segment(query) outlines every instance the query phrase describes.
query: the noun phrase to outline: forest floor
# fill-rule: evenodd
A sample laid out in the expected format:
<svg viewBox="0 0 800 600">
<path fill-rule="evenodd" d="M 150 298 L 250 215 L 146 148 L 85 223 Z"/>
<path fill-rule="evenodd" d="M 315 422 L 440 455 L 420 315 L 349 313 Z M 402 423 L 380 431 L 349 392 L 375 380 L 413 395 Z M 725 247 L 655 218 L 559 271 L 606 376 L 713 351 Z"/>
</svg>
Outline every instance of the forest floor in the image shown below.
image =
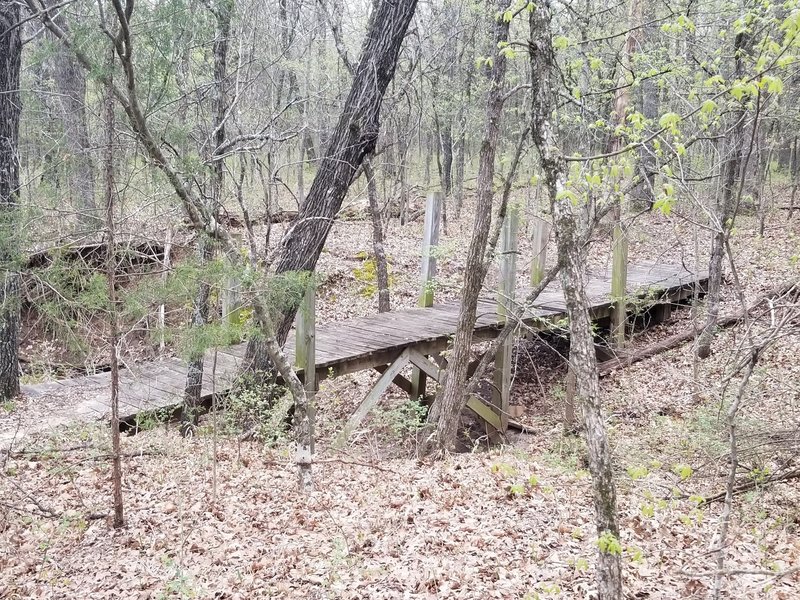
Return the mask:
<svg viewBox="0 0 800 600">
<path fill-rule="evenodd" d="M 24 440 L 13 453 L 0 455 L 0 598 L 590 598 L 596 549 L 590 482 L 582 439 L 563 436 L 560 423 L 565 371 L 558 340 L 518 342 L 512 404 L 526 407 L 521 418 L 532 433 L 511 435 L 505 445 L 487 450 L 478 440 L 473 450 L 430 464 L 416 460 L 413 410 L 398 392 L 390 391 L 345 451 L 335 452 L 327 444 L 376 377 L 366 372 L 324 382 L 319 396 L 318 455 L 312 492 L 300 495 L 288 440 L 275 430 L 268 443 L 238 442 L 235 435 L 214 435 L 211 416 L 193 439 L 183 439 L 169 423 L 123 439 L 126 528 L 110 530 L 109 434 L 98 424 L 82 424 Z M 742 325 L 719 332 L 712 357 L 695 367 L 690 343 L 603 378 L 604 405 L 616 463 L 626 591 L 630 598 L 706 598 L 712 583 L 716 557 L 712 553 L 722 504 L 699 505 L 699 500 L 724 490 L 727 449 L 721 386 L 745 334 Z M 792 480 L 758 488 L 736 498 L 726 551 L 725 586 L 727 598 L 800 598 L 800 481 Z M 796 326 L 762 356 L 747 392 L 741 420 L 743 478 L 757 479 L 794 463 L 800 450 L 800 336 Z M 376 310 L 363 258 L 371 252 L 369 224 L 362 221 L 339 221 L 318 266 L 324 280 L 318 303 L 320 320 L 339 320 Z M 772 214 L 762 238 L 755 234 L 755 219 L 740 218 L 732 243 L 746 300 L 799 275 L 800 221 Z M 680 219 L 648 214 L 634 221 L 630 259 L 705 265 L 707 256 L 694 257 L 694 229 Z M 400 227 L 393 222 L 386 241 L 392 264 L 392 302 L 395 309 L 416 303 L 422 224 Z M 450 225 L 441 245 L 437 299 L 457 299 L 470 226 L 466 218 Z M 630 342 L 633 349 L 691 327 L 691 311 L 683 309 L 668 322 L 635 334 Z M 590 261 L 593 269 L 609 266 L 610 243 L 599 233 Z M 727 285 L 724 311 L 739 307 L 733 286 Z M 0 422 L 27 410 L 24 401 L 0 414 Z M 519 267 L 521 284 L 528 275 L 524 259 Z"/>
</svg>

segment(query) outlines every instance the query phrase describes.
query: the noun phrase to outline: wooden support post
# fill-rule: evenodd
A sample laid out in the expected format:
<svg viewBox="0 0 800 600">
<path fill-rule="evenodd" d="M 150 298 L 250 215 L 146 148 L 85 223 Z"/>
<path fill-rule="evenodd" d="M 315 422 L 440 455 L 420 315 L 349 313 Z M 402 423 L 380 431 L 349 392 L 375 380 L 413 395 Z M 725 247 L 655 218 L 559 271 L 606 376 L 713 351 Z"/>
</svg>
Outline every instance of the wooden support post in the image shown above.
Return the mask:
<svg viewBox="0 0 800 600">
<path fill-rule="evenodd" d="M 221 306 L 222 318 L 227 320 L 232 324 L 239 324 L 240 316 L 242 307 L 240 295 L 241 283 L 239 276 L 235 273 L 230 272 L 225 276 L 224 283 L 224 287 L 221 291 Z M 231 236 L 237 245 L 241 243 L 242 239 L 242 235 L 237 233 Z M 228 268 L 232 268 L 231 264 Z"/>
<path fill-rule="evenodd" d="M 611 339 L 614 347 L 622 347 L 625 342 L 627 315 L 626 303 L 628 242 L 627 235 L 618 218 L 613 230 L 613 255 L 611 283 L 611 296 L 613 304 L 611 319 Z"/>
<path fill-rule="evenodd" d="M 436 251 L 439 241 L 443 202 L 444 198 L 443 193 L 438 191 L 430 194 L 427 199 L 424 227 L 424 233 L 421 269 L 421 281 L 422 287 L 418 303 L 420 307 L 429 307 L 433 305 L 434 299 L 434 281 L 437 269 Z M 425 398 L 427 379 L 425 372 L 415 366 L 412 371 L 411 381 L 412 385 L 410 398 L 414 401 Z"/>
<path fill-rule="evenodd" d="M 170 224 L 165 236 L 162 281 L 166 285 L 171 267 L 171 259 L 173 232 L 173 228 Z M 159 305 L 158 327 L 159 325 L 160 341 L 159 348 L 162 355 L 165 349 L 165 304 Z"/>
<path fill-rule="evenodd" d="M 550 232 L 550 224 L 540 217 L 534 217 L 534 228 L 532 238 L 532 250 L 533 256 L 531 266 L 531 286 L 534 287 L 538 285 L 544 277 L 546 266 L 546 255 Z"/>
<path fill-rule="evenodd" d="M 516 207 L 509 207 L 502 230 L 500 252 L 500 282 L 498 292 L 497 310 L 500 321 L 504 322 L 513 309 L 516 283 L 516 268 L 518 248 L 517 238 L 519 221 L 519 212 Z M 492 395 L 492 404 L 493 410 L 499 419 L 500 429 L 498 430 L 492 425 L 487 424 L 487 431 L 491 441 L 507 430 L 511 379 L 512 353 L 514 342 L 514 335 L 508 337 L 499 348 L 495 357 L 494 384 Z"/>
<path fill-rule="evenodd" d="M 295 363 L 297 368 L 303 370 L 303 378 L 307 399 L 307 415 L 309 426 L 306 433 L 310 436 L 307 442 L 309 452 L 308 461 L 313 457 L 314 451 L 315 401 L 318 388 L 318 382 L 316 374 L 316 362 L 315 307 L 316 285 L 313 273 L 311 273 L 303 300 L 297 311 L 296 324 L 295 353 Z"/>
</svg>

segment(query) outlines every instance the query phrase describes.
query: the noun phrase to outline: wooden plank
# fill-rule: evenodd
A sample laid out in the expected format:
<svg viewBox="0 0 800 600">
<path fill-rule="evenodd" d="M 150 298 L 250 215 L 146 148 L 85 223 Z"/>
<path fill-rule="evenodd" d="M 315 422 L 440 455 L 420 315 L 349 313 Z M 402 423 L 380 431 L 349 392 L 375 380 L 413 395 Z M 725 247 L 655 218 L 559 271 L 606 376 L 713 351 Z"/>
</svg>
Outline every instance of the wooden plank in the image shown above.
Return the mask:
<svg viewBox="0 0 800 600">
<path fill-rule="evenodd" d="M 439 242 L 441 217 L 444 198 L 442 192 L 433 192 L 428 196 L 426 205 L 422 251 L 421 274 L 421 284 L 422 288 L 418 304 L 423 307 L 429 307 L 433 305 L 434 293 L 432 285 L 437 273 L 436 249 Z"/>
<path fill-rule="evenodd" d="M 407 394 L 411 395 L 411 382 L 400 374 L 397 374 L 392 381 L 393 384 L 396 385 Z M 379 365 L 372 368 L 382 374 L 388 369 L 390 365 Z"/>
<path fill-rule="evenodd" d="M 500 251 L 500 279 L 497 300 L 497 315 L 501 325 L 505 326 L 509 314 L 513 311 L 516 283 L 516 259 L 518 251 L 517 236 L 519 219 L 517 210 L 512 207 L 508 212 L 503 224 Z M 491 405 L 499 420 L 500 427 L 496 427 L 491 423 L 487 430 L 491 441 L 496 441 L 499 434 L 505 433 L 507 428 L 511 381 L 511 367 L 514 336 L 510 335 L 499 348 L 495 356 L 494 385 L 492 389 Z"/>
<path fill-rule="evenodd" d="M 502 430 L 502 424 L 499 418 L 492 409 L 484 403 L 481 399 L 471 394 L 466 405 L 473 412 L 496 430 Z"/>
<path fill-rule="evenodd" d="M 383 393 L 388 387 L 396 376 L 408 365 L 409 361 L 408 353 L 405 350 L 386 370 L 378 380 L 356 410 L 351 416 L 344 428 L 334 443 L 334 447 L 339 448 L 343 447 L 349 437 L 369 412 L 377 403 Z"/>
<path fill-rule="evenodd" d="M 550 224 L 540 217 L 534 217 L 534 232 L 532 238 L 532 245 L 531 249 L 533 257 L 531 265 L 531 287 L 535 287 L 541 282 L 544 277 L 546 265 L 546 255 L 550 232 Z"/>
<path fill-rule="evenodd" d="M 419 352 L 412 347 L 407 350 L 410 362 L 424 372 L 427 376 L 436 381 L 440 381 L 441 373 L 439 367 L 424 355 Z"/>
</svg>

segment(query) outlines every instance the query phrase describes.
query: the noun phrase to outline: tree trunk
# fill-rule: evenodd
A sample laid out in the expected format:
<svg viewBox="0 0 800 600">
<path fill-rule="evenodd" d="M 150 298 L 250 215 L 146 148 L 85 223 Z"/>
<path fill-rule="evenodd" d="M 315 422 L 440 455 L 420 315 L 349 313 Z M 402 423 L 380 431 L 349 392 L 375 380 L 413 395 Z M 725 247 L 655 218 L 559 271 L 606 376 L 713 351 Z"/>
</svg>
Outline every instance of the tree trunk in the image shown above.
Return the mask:
<svg viewBox="0 0 800 600">
<path fill-rule="evenodd" d="M 379 131 L 379 120 L 382 98 L 393 76 L 403 39 L 416 7 L 417 0 L 382 0 L 372 13 L 351 88 L 324 156 L 320 159 L 317 173 L 293 226 L 282 241 L 280 258 L 276 268 L 277 275 L 295 272 L 313 271 L 336 216 L 357 170 L 366 156 L 374 151 Z M 248 344 L 245 363 L 250 371 L 263 374 L 272 370 L 265 346 L 256 335 Z M 297 304 L 293 303 L 278 315 L 276 337 L 280 346 L 285 342 L 297 309 Z"/>
<path fill-rule="evenodd" d="M 533 89 L 539 91 L 532 94 L 532 129 L 534 142 L 539 152 L 544 182 L 550 201 L 558 252 L 558 259 L 562 266 L 561 279 L 570 326 L 570 367 L 575 376 L 577 398 L 583 409 L 592 482 L 599 552 L 597 577 L 598 597 L 602 600 L 620 600 L 622 596 L 619 531 L 616 515 L 616 498 L 611 451 L 607 438 L 601 409 L 598 373 L 586 287 L 586 246 L 578 230 L 579 223 L 585 220 L 586 205 L 574 206 L 569 197 L 563 194 L 566 166 L 551 120 L 554 104 L 552 90 L 557 88 L 552 40 L 550 9 L 548 3 L 539 3 L 530 16 L 530 52 Z"/>
<path fill-rule="evenodd" d="M 741 104 L 733 114 L 733 125 L 731 134 L 723 142 L 726 148 L 726 157 L 722 170 L 722 189 L 713 214 L 711 251 L 709 263 L 709 276 L 706 303 L 707 314 L 705 323 L 697 341 L 696 356 L 702 360 L 711 355 L 711 346 L 715 333 L 717 319 L 719 315 L 725 246 L 726 240 L 732 228 L 736 207 L 734 202 L 735 190 L 741 166 L 744 143 L 744 126 L 746 111 L 745 106 Z M 736 35 L 734 44 L 735 68 L 734 78 L 738 80 L 744 77 L 745 65 L 742 54 L 748 43 L 748 36 L 745 32 Z"/>
<path fill-rule="evenodd" d="M 106 260 L 106 272 L 109 306 L 109 331 L 111 388 L 110 393 L 111 417 L 110 424 L 112 447 L 112 493 L 114 509 L 113 526 L 118 529 L 124 525 L 124 511 L 122 491 L 122 468 L 120 447 L 119 414 L 119 366 L 118 355 L 119 333 L 118 315 L 120 306 L 117 298 L 116 281 L 116 260 L 114 202 L 115 195 L 114 184 L 114 115 L 113 90 L 109 82 L 104 100 L 105 110 L 106 147 L 104 161 L 105 173 L 105 222 L 107 247 Z M 109 72 L 113 74 L 113 49 L 109 48 Z"/>
<path fill-rule="evenodd" d="M 370 157 L 365 157 L 363 164 L 364 175 L 367 179 L 368 196 L 373 230 L 373 248 L 376 271 L 378 298 L 378 312 L 390 312 L 390 298 L 388 264 L 384 246 L 384 235 L 380 209 L 378 204 L 377 191 L 377 185 L 374 171 Z"/>
<path fill-rule="evenodd" d="M 18 353 L 20 318 L 20 280 L 16 265 L 19 245 L 16 224 L 19 200 L 19 173 L 18 146 L 21 105 L 20 96 L 21 43 L 20 34 L 20 9 L 17 3 L 7 0 L 0 0 L 0 91 L 0 183 L 0 400 L 7 400 L 20 394 Z"/>
<path fill-rule="evenodd" d="M 505 53 L 496 51 L 488 74 L 489 88 L 486 105 L 486 122 L 480 154 L 479 165 L 477 199 L 472 235 L 469 247 L 461 296 L 461 306 L 447 371 L 444 378 L 442 390 L 431 408 L 428 418 L 429 427 L 433 430 L 424 450 L 428 452 L 448 451 L 454 445 L 461 412 L 467 400 L 464 393 L 470 359 L 479 293 L 482 287 L 488 265 L 484 261 L 491 222 L 496 149 L 498 144 L 503 105 L 503 87 L 507 63 Z M 493 21 L 493 47 L 502 49 L 508 38 L 509 24 L 502 16 L 507 5 L 506 0 L 498 0 L 487 8 Z"/>
<path fill-rule="evenodd" d="M 231 17 L 235 0 L 220 0 L 213 11 L 216 17 L 216 31 L 213 45 L 214 67 L 214 86 L 212 94 L 211 158 L 225 139 L 225 117 L 228 107 L 225 90 L 227 74 L 227 56 L 229 41 Z M 187 435 L 197 422 L 200 406 L 203 375 L 203 360 L 206 348 L 201 344 L 191 348 L 184 392 L 184 404 L 181 417 L 183 434 Z M 201 233 L 197 242 L 198 261 L 201 271 L 197 294 L 193 309 L 192 327 L 201 328 L 208 324 L 210 287 L 202 271 L 213 256 L 213 246 L 211 240 Z M 213 216 L 218 214 L 223 190 L 224 176 L 224 166 L 221 159 L 215 159 L 211 165 L 210 195 L 212 205 L 209 210 Z"/>
<path fill-rule="evenodd" d="M 459 108 L 457 118 L 458 136 L 456 144 L 455 171 L 454 218 L 457 222 L 460 219 L 464 196 L 465 164 L 466 142 L 466 108 L 469 104 L 471 100 L 471 94 L 472 82 L 475 60 L 469 60 L 467 69 L 465 98 Z"/>
<path fill-rule="evenodd" d="M 76 226 L 79 231 L 86 232 L 97 231 L 102 225 L 95 198 L 95 187 L 94 182 L 95 170 L 91 155 L 91 145 L 88 132 L 85 100 L 86 94 L 86 79 L 83 71 L 72 55 L 71 51 L 60 44 L 55 44 L 55 50 L 53 74 L 58 96 L 58 104 L 64 131 L 64 135 L 69 157 L 67 164 L 67 179 L 71 204 L 78 213 Z M 65 28 L 64 18 L 55 21 Z"/>
</svg>

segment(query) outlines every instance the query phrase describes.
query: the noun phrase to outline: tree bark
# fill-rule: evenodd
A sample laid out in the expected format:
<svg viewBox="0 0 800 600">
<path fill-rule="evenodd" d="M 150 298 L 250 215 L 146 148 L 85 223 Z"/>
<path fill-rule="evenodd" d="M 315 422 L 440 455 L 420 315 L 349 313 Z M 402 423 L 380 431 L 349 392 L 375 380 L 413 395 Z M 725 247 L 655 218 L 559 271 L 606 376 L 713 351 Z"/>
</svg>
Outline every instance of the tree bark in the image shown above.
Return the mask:
<svg viewBox="0 0 800 600">
<path fill-rule="evenodd" d="M 488 71 L 489 89 L 486 104 L 486 122 L 479 161 L 477 200 L 471 240 L 468 251 L 461 297 L 461 306 L 456 330 L 454 335 L 449 365 L 444 378 L 442 390 L 430 410 L 428 421 L 431 432 L 423 450 L 427 453 L 449 451 L 455 443 L 459 419 L 467 399 L 464 393 L 470 359 L 479 293 L 482 287 L 488 265 L 484 260 L 492 217 L 493 185 L 495 166 L 495 156 L 499 138 L 504 99 L 503 88 L 507 64 L 505 52 L 495 51 L 492 64 Z M 506 0 L 498 0 L 488 6 L 493 25 L 493 47 L 501 49 L 508 40 L 509 24 L 502 16 L 507 5 Z"/>
<path fill-rule="evenodd" d="M 85 100 L 86 94 L 86 81 L 84 73 L 68 49 L 56 43 L 53 73 L 55 85 L 58 92 L 58 104 L 64 131 L 64 137 L 69 156 L 67 163 L 67 178 L 71 204 L 77 212 L 77 230 L 84 232 L 97 231 L 102 225 L 95 198 L 95 169 L 91 156 L 91 145 L 88 132 Z M 61 21 L 63 27 L 64 20 L 62 16 L 56 22 Z"/>
<path fill-rule="evenodd" d="M 746 113 L 744 105 L 740 104 L 733 114 L 733 126 L 730 134 L 724 141 L 726 148 L 722 177 L 722 189 L 713 213 L 711 249 L 709 264 L 709 273 L 708 292 L 706 298 L 706 320 L 697 341 L 696 354 L 698 358 L 705 359 L 711 355 L 711 344 L 714 337 L 720 306 L 725 244 L 733 225 L 736 210 L 735 201 L 735 190 L 741 167 L 745 136 L 744 132 Z M 748 33 L 738 33 L 735 38 L 734 44 L 735 66 L 734 79 L 741 79 L 745 73 L 745 63 L 742 54 L 748 44 Z"/>
<path fill-rule="evenodd" d="M 417 0 L 382 0 L 372 13 L 351 87 L 338 122 L 324 155 L 319 162 L 318 170 L 295 222 L 282 241 L 280 258 L 276 268 L 277 275 L 295 272 L 313 271 L 336 216 L 352 181 L 365 156 L 374 152 L 379 131 L 379 121 L 382 98 L 393 76 L 403 39 L 416 7 Z M 262 374 L 272 371 L 268 355 L 259 335 L 248 342 L 245 363 L 249 371 Z M 297 303 L 291 303 L 275 320 L 277 324 L 276 338 L 281 346 L 285 342 L 297 309 Z"/>
<path fill-rule="evenodd" d="M 601 409 L 599 381 L 586 286 L 586 245 L 579 231 L 579 214 L 588 210 L 586 205 L 574 206 L 568 195 L 558 193 L 564 190 L 566 165 L 555 131 L 550 120 L 555 105 L 552 92 L 557 86 L 552 38 L 550 8 L 548 3 L 539 3 L 530 15 L 530 54 L 533 90 L 531 111 L 533 140 L 539 152 L 544 181 L 553 215 L 559 262 L 562 266 L 561 280 L 570 326 L 570 366 L 576 377 L 576 394 L 583 411 L 587 440 L 599 548 L 597 576 L 598 596 L 601 600 L 620 600 L 622 596 L 619 531 L 616 515 L 616 498 L 611 451 L 607 438 Z"/>
<path fill-rule="evenodd" d="M 107 241 L 106 264 L 106 273 L 109 307 L 109 335 L 111 387 L 110 394 L 111 416 L 110 424 L 112 447 L 112 493 L 114 510 L 113 525 L 117 529 L 124 525 L 124 509 L 122 491 L 122 471 L 119 422 L 119 366 L 118 355 L 119 333 L 118 313 L 120 308 L 117 296 L 114 203 L 115 194 L 114 185 L 114 120 L 113 89 L 109 83 L 104 100 L 105 112 L 106 143 L 104 160 L 105 198 L 105 224 Z M 114 53 L 110 47 L 109 52 L 109 72 L 113 73 Z"/>
<path fill-rule="evenodd" d="M 12 399 L 20 393 L 18 352 L 20 321 L 20 281 L 17 264 L 18 256 L 18 239 L 16 225 L 19 200 L 19 171 L 18 148 L 21 105 L 20 92 L 20 72 L 21 68 L 20 9 L 17 3 L 7 0 L 0 0 L 0 400 Z"/>
<path fill-rule="evenodd" d="M 377 195 L 377 184 L 374 171 L 370 157 L 365 157 L 363 165 L 364 174 L 367 180 L 368 195 L 373 231 L 373 248 L 376 271 L 378 298 L 378 312 L 390 312 L 390 298 L 388 264 L 384 244 L 384 232 Z"/>
</svg>

